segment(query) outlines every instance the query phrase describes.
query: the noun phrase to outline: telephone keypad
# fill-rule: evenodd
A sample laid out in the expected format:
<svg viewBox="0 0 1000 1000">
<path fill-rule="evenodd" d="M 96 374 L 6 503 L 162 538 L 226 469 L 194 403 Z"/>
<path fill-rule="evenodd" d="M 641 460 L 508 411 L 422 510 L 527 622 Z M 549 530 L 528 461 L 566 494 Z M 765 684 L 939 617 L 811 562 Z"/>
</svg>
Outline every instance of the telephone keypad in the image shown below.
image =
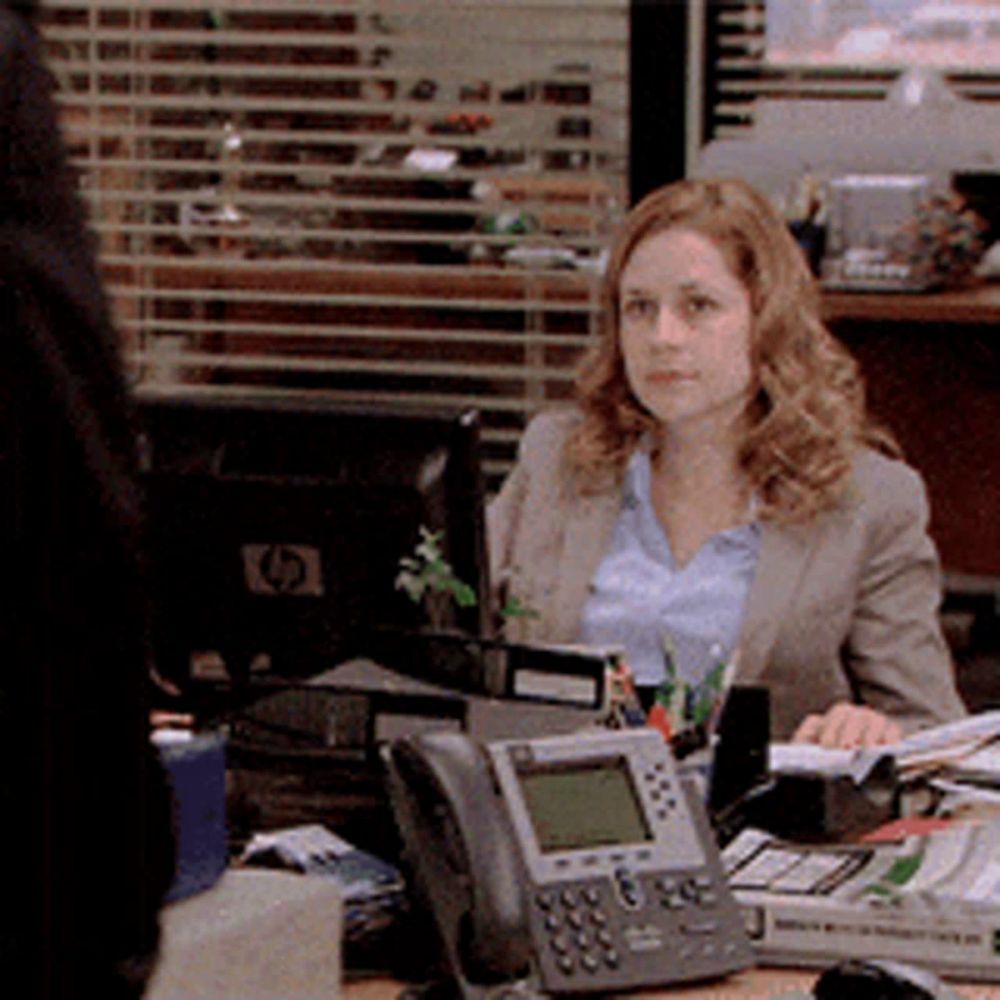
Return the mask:
<svg viewBox="0 0 1000 1000">
<path fill-rule="evenodd" d="M 614 971 L 621 966 L 621 955 L 615 944 L 614 935 L 608 930 L 609 916 L 602 906 L 603 900 L 600 890 L 591 884 L 580 887 L 566 887 L 558 893 L 546 892 L 537 894 L 535 900 L 544 927 L 549 931 L 549 944 L 555 956 L 556 965 L 562 974 L 569 977 L 585 973 L 595 975 L 603 966 Z M 575 932 L 568 936 L 561 928 L 572 928 Z"/>
<path fill-rule="evenodd" d="M 622 866 L 613 871 L 609 890 L 591 882 L 567 885 L 536 894 L 537 924 L 547 929 L 552 958 L 561 976 L 582 988 L 585 981 L 603 970 L 624 976 L 635 962 L 645 961 L 641 952 L 650 945 L 628 940 L 628 926 L 656 927 L 665 941 L 673 939 L 676 958 L 690 963 L 705 963 L 733 953 L 736 946 L 725 940 L 725 920 L 720 918 L 718 891 L 711 877 L 703 871 L 680 872 L 652 877 Z"/>
</svg>

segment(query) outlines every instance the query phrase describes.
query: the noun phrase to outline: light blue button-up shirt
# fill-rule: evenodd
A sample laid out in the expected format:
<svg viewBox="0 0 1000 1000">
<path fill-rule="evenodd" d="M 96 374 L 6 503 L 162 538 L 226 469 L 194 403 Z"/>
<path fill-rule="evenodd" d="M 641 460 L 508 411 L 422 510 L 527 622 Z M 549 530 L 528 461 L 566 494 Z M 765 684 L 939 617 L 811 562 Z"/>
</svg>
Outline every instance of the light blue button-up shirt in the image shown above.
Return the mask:
<svg viewBox="0 0 1000 1000">
<path fill-rule="evenodd" d="M 657 685 L 666 678 L 664 646 L 673 658 L 679 676 L 694 686 L 702 681 L 714 663 L 731 656 L 737 644 L 749 590 L 756 569 L 760 546 L 760 527 L 752 522 L 713 535 L 684 567 L 678 567 L 665 532 L 654 511 L 651 499 L 651 465 L 648 451 L 640 447 L 627 467 L 621 508 L 609 548 L 592 581 L 590 595 L 583 609 L 581 638 L 584 643 L 621 649 L 639 685 Z"/>
</svg>

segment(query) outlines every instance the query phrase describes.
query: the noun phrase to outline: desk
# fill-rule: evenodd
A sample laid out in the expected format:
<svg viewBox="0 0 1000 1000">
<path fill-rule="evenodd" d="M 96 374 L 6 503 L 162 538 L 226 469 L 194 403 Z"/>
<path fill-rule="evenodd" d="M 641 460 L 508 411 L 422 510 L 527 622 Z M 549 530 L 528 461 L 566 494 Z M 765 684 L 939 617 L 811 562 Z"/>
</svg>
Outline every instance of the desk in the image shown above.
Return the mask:
<svg viewBox="0 0 1000 1000">
<path fill-rule="evenodd" d="M 210 890 L 166 906 L 161 913 L 161 951 L 145 996 L 147 1000 L 324 1000 L 336 997 L 341 983 L 340 929 L 343 925 L 341 891 L 331 879 L 307 878 L 287 871 L 236 869 L 226 872 L 218 884 Z"/>
<path fill-rule="evenodd" d="M 819 970 L 759 968 L 735 974 L 725 979 L 621 995 L 647 1000 L 651 997 L 662 997 L 666 1000 L 694 998 L 701 1000 L 777 1000 L 794 991 L 811 991 Z M 371 979 L 345 983 L 342 993 L 343 1000 L 395 1000 L 401 987 L 400 983 L 390 979 Z M 955 982 L 951 984 L 965 1000 L 1000 1000 L 1000 984 L 965 983 Z"/>
</svg>

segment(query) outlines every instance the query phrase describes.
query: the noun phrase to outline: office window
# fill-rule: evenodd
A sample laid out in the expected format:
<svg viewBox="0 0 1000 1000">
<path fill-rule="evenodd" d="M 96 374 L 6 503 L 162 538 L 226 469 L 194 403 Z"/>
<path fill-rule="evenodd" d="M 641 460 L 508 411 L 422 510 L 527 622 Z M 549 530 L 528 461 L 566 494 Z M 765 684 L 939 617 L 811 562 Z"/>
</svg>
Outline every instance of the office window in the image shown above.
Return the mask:
<svg viewBox="0 0 1000 1000">
<path fill-rule="evenodd" d="M 692 55 L 703 67 L 703 112 L 692 123 L 695 146 L 711 140 L 740 137 L 753 125 L 755 104 L 762 99 L 852 101 L 884 97 L 902 69 L 913 65 L 938 69 L 957 94 L 978 101 L 1000 100 L 1000 0 L 807 0 L 695 0 L 696 16 L 704 21 L 693 35 L 701 49 Z"/>
<path fill-rule="evenodd" d="M 629 0 L 47 0 L 43 25 L 67 137 L 100 242 L 103 266 L 132 376 L 137 380 L 329 392 L 348 399 L 404 399 L 428 405 L 477 405 L 483 410 L 491 473 L 505 469 L 526 413 L 569 392 L 573 363 L 594 330 L 601 247 L 627 202 Z"/>
</svg>

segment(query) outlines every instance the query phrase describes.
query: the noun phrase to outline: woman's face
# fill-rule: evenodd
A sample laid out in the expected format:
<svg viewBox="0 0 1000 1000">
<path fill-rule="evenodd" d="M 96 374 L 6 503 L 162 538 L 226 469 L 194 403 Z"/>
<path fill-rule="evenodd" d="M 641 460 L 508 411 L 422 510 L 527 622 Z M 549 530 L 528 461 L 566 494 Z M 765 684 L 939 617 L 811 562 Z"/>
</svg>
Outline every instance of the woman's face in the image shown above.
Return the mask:
<svg viewBox="0 0 1000 1000">
<path fill-rule="evenodd" d="M 620 339 L 627 379 L 636 398 L 669 431 L 699 428 L 724 435 L 744 412 L 753 380 L 751 357 L 752 306 L 749 289 L 733 274 L 713 240 L 695 231 L 677 227 L 649 235 L 636 245 L 622 272 L 619 288 Z"/>
</svg>

